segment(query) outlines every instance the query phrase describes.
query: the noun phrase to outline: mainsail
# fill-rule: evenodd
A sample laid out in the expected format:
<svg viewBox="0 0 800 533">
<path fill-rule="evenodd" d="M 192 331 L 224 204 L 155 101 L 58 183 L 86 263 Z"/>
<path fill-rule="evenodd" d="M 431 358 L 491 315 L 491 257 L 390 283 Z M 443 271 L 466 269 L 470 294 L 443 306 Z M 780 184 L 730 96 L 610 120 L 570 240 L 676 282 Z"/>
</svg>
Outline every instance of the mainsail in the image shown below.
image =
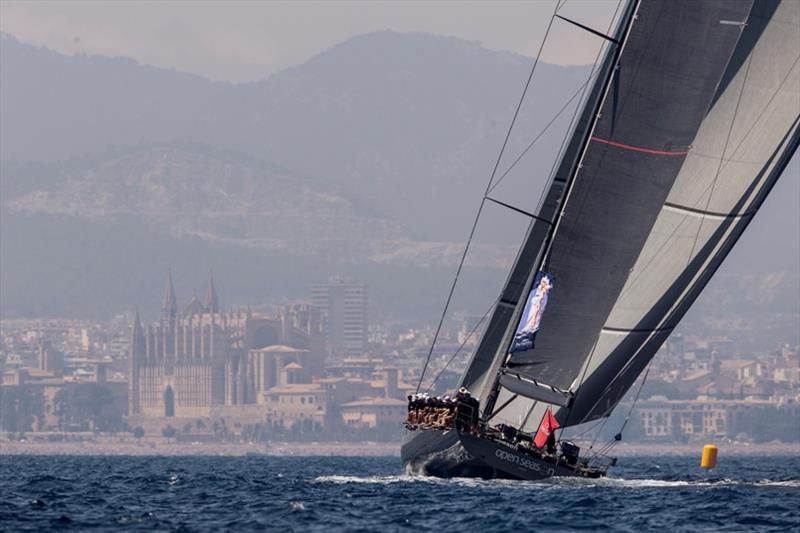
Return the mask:
<svg viewBox="0 0 800 533">
<path fill-rule="evenodd" d="M 478 390 L 490 407 L 498 387 L 517 395 L 561 407 L 556 416 L 563 427 L 608 415 L 680 320 L 736 242 L 789 161 L 800 140 L 800 2 L 791 0 L 693 1 L 642 0 L 630 2 L 610 47 L 539 212 L 532 222 L 502 294 L 462 382 Z M 508 352 L 534 278 L 541 269 L 551 275 L 554 287 L 532 349 Z"/>
</svg>

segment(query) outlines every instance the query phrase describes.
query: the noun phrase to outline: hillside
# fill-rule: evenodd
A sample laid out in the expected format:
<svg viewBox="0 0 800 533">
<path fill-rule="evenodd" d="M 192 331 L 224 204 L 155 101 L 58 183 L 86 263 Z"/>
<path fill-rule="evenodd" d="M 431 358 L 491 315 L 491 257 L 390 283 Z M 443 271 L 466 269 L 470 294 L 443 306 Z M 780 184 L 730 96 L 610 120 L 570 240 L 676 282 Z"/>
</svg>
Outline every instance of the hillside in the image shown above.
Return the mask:
<svg viewBox="0 0 800 533">
<path fill-rule="evenodd" d="M 104 316 L 135 305 L 156 309 L 163 272 L 171 265 L 184 292 L 200 286 L 213 268 L 230 302 L 261 302 L 306 295 L 307 286 L 332 274 L 352 275 L 369 282 L 376 308 L 409 316 L 434 316 L 440 309 L 475 212 L 531 64 L 531 58 L 483 49 L 478 44 L 431 35 L 382 32 L 353 38 L 267 80 L 241 85 L 213 82 L 198 76 L 141 65 L 127 58 L 66 56 L 0 35 L 0 271 L 1 313 L 16 315 Z M 799 226 L 800 170 L 794 161 L 696 309 L 715 311 L 717 300 L 739 313 L 796 313 L 800 244 L 790 229 Z M 527 219 L 492 206 L 478 234 L 454 307 L 480 314 L 495 295 Z M 589 69 L 541 64 L 500 168 L 500 175 L 584 82 Z M 492 195 L 532 211 L 572 111 L 569 106 Z"/>
<path fill-rule="evenodd" d="M 97 223 L 113 222 L 124 217 L 138 217 L 146 227 L 177 237 L 189 236 L 218 241 L 228 241 L 245 245 L 284 248 L 294 242 L 313 248 L 313 242 L 346 238 L 358 241 L 403 240 L 407 235 L 398 223 L 366 213 L 353 200 L 331 186 L 242 158 L 195 146 L 151 145 L 108 155 L 55 178 L 56 185 L 31 191 L 7 201 L 11 212 L 28 215 L 44 214 L 81 219 Z"/>
<path fill-rule="evenodd" d="M 531 63 L 530 58 L 485 50 L 477 44 L 431 35 L 384 32 L 357 37 L 324 52 L 304 64 L 260 82 L 240 85 L 212 82 L 193 75 L 139 65 L 130 59 L 63 55 L 20 43 L 6 34 L 0 42 L 0 104 L 4 159 L 59 161 L 79 154 L 101 154 L 110 146 L 157 142 L 192 141 L 243 153 L 346 188 L 360 195 L 380 212 L 401 222 L 420 239 L 462 240 L 499 149 Z M 523 110 L 508 156 L 514 158 L 533 135 L 585 80 L 587 68 L 541 65 L 539 81 L 531 90 L 531 105 Z M 562 133 L 555 128 L 539 142 L 543 150 L 529 154 L 517 174 L 534 205 Z"/>
</svg>

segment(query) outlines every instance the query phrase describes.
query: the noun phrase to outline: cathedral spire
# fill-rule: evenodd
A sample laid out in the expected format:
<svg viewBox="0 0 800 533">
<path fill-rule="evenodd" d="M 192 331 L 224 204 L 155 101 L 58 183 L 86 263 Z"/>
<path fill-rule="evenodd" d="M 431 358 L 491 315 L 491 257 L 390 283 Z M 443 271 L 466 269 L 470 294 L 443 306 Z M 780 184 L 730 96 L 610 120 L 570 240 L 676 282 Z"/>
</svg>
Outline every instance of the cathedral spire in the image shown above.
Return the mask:
<svg viewBox="0 0 800 533">
<path fill-rule="evenodd" d="M 162 311 L 164 319 L 171 323 L 177 316 L 178 307 L 172 280 L 171 270 L 168 270 L 162 303 Z"/>
<path fill-rule="evenodd" d="M 131 336 L 131 358 L 135 357 L 141 352 L 145 350 L 145 339 L 139 313 L 137 308 L 135 314 L 133 328 Z"/>
<path fill-rule="evenodd" d="M 209 284 L 206 292 L 204 304 L 208 312 L 213 313 L 219 312 L 219 305 L 217 293 L 215 287 L 213 276 L 210 276 L 209 280 Z"/>
</svg>

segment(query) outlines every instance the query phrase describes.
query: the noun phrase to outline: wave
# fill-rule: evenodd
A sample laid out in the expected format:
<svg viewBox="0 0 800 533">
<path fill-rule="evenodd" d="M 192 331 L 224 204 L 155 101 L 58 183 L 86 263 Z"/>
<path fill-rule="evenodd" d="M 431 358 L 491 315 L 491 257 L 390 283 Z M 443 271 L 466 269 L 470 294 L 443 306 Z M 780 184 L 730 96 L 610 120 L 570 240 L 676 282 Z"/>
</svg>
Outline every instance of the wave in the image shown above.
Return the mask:
<svg viewBox="0 0 800 533">
<path fill-rule="evenodd" d="M 553 478 L 535 481 L 497 480 L 486 480 L 475 478 L 451 478 L 447 479 L 427 476 L 402 474 L 400 475 L 376 475 L 370 476 L 336 475 L 317 476 L 313 481 L 319 483 L 346 484 L 365 484 L 388 485 L 403 483 L 422 483 L 440 485 L 453 485 L 469 487 L 502 488 L 524 489 L 528 487 L 540 490 L 544 488 L 591 488 L 599 486 L 625 489 L 654 488 L 719 487 L 736 486 L 800 488 L 800 480 L 772 480 L 768 479 L 756 480 L 738 480 L 726 478 L 714 479 L 694 479 L 690 480 L 606 478 L 596 479 L 568 478 Z"/>
<path fill-rule="evenodd" d="M 607 478 L 602 480 L 597 480 L 599 484 L 604 484 L 626 488 L 641 488 L 652 487 L 659 488 L 682 487 L 704 487 L 727 486 L 758 487 L 783 487 L 800 488 L 800 480 L 772 480 L 768 479 L 756 480 L 739 480 L 726 478 L 714 479 L 675 480 L 653 479 L 636 479 L 614 478 Z"/>
<path fill-rule="evenodd" d="M 333 475 L 319 476 L 314 479 L 314 482 L 322 483 L 345 484 L 374 484 L 385 485 L 401 483 L 427 483 L 438 484 L 445 483 L 452 480 L 426 476 L 422 476 L 405 474 L 400 475 L 368 476 L 338 475 Z"/>
<path fill-rule="evenodd" d="M 485 480 L 477 478 L 441 478 L 421 475 L 403 474 L 398 475 L 387 475 L 381 476 L 377 475 L 369 476 L 335 475 L 317 476 L 313 482 L 322 483 L 345 484 L 365 484 L 392 485 L 402 483 L 408 483 L 412 484 L 421 483 L 430 485 L 475 487 L 486 486 L 520 486 L 520 484 L 527 484 L 532 482 L 521 481 L 501 480 Z"/>
</svg>

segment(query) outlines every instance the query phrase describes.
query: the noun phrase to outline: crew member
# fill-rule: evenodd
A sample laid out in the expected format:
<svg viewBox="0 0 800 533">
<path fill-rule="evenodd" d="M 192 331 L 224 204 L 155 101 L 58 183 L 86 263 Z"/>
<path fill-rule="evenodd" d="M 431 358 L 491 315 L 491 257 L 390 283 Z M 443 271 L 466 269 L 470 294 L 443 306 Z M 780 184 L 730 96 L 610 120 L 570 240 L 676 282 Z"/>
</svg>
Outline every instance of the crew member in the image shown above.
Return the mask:
<svg viewBox="0 0 800 533">
<path fill-rule="evenodd" d="M 548 438 L 545 445 L 547 453 L 551 455 L 555 455 L 556 451 L 556 442 L 555 431 L 556 430 L 552 429 Z"/>
</svg>

